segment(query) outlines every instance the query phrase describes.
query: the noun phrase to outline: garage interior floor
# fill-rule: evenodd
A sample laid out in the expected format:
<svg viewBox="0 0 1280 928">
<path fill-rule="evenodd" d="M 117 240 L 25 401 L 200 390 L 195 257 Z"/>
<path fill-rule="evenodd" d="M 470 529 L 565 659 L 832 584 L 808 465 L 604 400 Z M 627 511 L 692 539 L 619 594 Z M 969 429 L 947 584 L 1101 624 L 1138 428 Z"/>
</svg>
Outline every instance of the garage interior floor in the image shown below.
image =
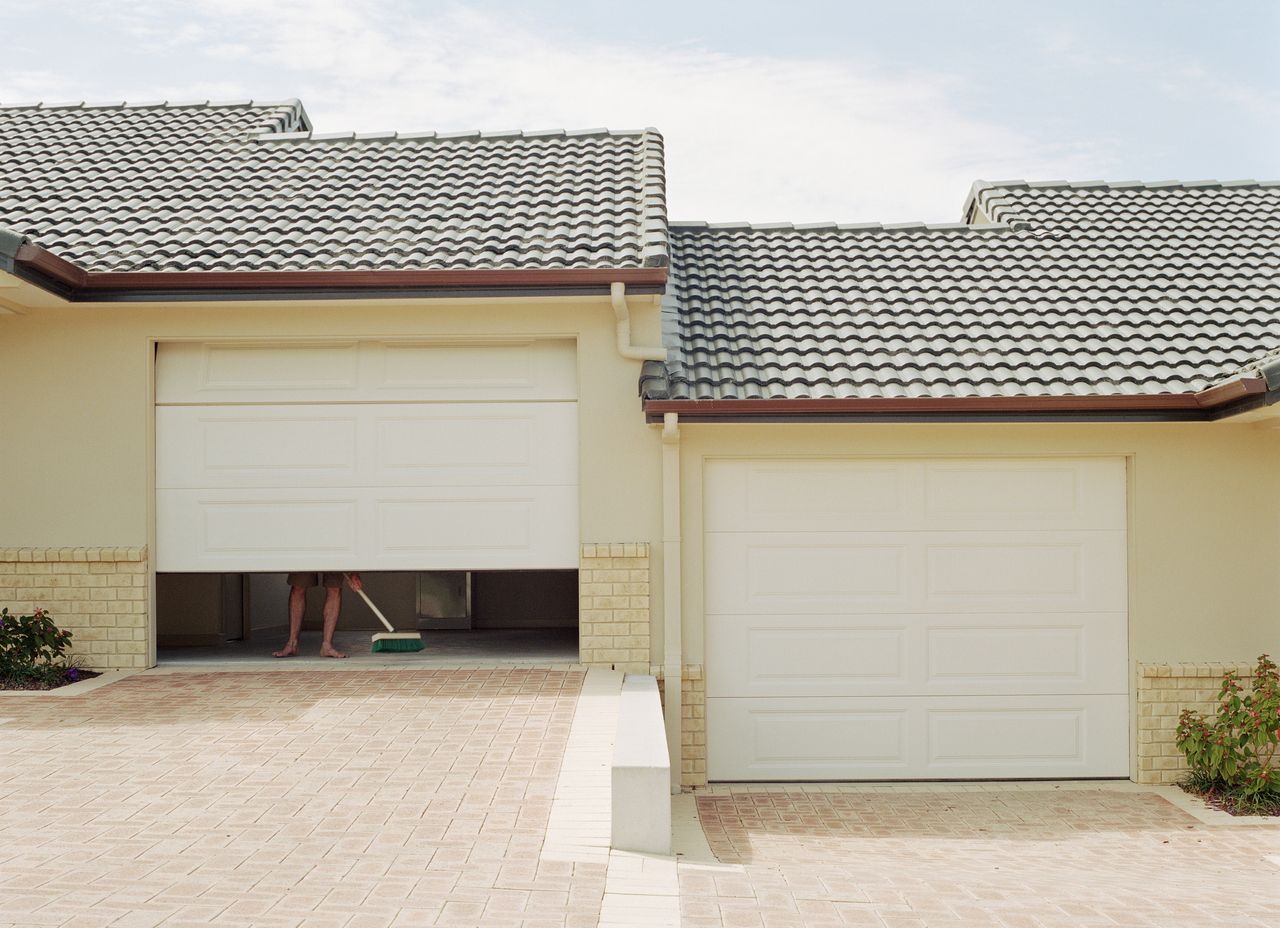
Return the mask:
<svg viewBox="0 0 1280 928">
<path fill-rule="evenodd" d="M 268 631 L 257 633 L 250 641 L 230 641 L 218 646 L 160 648 L 156 659 L 161 666 L 204 666 L 218 664 L 269 663 L 273 665 L 323 666 L 361 664 L 387 665 L 444 666 L 560 665 L 578 663 L 578 630 L 574 628 L 540 628 L 536 629 L 455 630 L 422 631 L 425 648 L 419 652 L 371 653 L 371 630 L 337 631 L 334 645 L 350 656 L 345 662 L 319 657 L 320 635 L 319 631 L 303 631 L 299 654 L 286 660 L 273 658 L 271 653 L 284 645 L 285 629 L 274 635 Z"/>
</svg>

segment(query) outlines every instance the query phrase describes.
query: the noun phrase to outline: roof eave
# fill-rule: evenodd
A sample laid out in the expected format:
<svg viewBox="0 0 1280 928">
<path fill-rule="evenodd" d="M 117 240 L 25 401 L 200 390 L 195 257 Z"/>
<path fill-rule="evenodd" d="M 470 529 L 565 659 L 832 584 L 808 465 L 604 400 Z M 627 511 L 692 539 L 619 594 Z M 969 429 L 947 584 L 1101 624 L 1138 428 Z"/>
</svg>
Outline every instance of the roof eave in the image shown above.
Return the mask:
<svg viewBox="0 0 1280 928">
<path fill-rule="evenodd" d="M 738 421 L 803 422 L 808 421 L 971 421 L 984 419 L 1025 421 L 1088 420 L 1130 420 L 1203 421 L 1223 418 L 1280 400 L 1280 394 L 1269 392 L 1263 377 L 1243 377 L 1195 393 L 1137 395 L 859 398 L 722 400 L 646 399 L 642 405 L 649 421 L 659 421 L 665 413 L 677 413 L 683 421 L 727 422 Z"/>
<path fill-rule="evenodd" d="M 491 269 L 371 270 L 303 270 L 90 272 L 34 244 L 19 244 L 12 260 L 13 273 L 71 302 L 124 302 L 163 299 L 302 299 L 338 295 L 355 297 L 482 293 L 519 295 L 545 293 L 608 294 L 611 283 L 624 283 L 634 293 L 656 293 L 665 289 L 668 267 Z"/>
</svg>

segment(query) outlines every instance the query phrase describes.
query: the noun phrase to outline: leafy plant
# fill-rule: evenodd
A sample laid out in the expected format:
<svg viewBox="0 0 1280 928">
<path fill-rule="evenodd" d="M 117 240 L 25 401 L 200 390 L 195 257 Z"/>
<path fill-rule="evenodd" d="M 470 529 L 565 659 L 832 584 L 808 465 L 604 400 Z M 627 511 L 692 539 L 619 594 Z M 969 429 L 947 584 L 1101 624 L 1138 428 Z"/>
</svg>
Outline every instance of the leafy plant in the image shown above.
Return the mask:
<svg viewBox="0 0 1280 928">
<path fill-rule="evenodd" d="M 12 615 L 7 608 L 0 609 L 0 681 L 50 681 L 75 669 L 65 655 L 71 646 L 72 632 L 57 627 L 46 610 L 37 607 L 30 615 Z"/>
<path fill-rule="evenodd" d="M 1258 658 L 1251 691 L 1246 692 L 1234 673 L 1226 674 L 1219 692 L 1218 706 L 1211 718 L 1189 709 L 1182 710 L 1177 729 L 1176 744 L 1186 757 L 1191 769 L 1185 785 L 1197 792 L 1226 794 L 1244 809 L 1274 806 L 1280 799 L 1280 775 L 1276 763 L 1280 749 L 1280 673 L 1275 662 L 1264 654 Z"/>
</svg>

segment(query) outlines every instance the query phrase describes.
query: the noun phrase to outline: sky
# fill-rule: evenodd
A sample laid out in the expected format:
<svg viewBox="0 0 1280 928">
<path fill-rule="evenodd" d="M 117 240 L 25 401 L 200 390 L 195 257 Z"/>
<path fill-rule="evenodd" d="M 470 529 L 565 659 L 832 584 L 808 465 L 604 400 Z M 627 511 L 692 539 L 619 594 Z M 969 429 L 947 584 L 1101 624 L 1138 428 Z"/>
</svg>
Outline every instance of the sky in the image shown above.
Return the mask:
<svg viewBox="0 0 1280 928">
<path fill-rule="evenodd" d="M 1280 179 L 1280 0 L 1054 0 L 789 0 L 642 0 L 475 0 L 469 3 L 398 0 L 68 0 L 37 4 L 0 0 L 0 102 L 301 98 L 318 132 L 357 131 L 657 127 L 665 135 L 670 217 L 719 221 L 956 221 L 973 180 Z"/>
</svg>

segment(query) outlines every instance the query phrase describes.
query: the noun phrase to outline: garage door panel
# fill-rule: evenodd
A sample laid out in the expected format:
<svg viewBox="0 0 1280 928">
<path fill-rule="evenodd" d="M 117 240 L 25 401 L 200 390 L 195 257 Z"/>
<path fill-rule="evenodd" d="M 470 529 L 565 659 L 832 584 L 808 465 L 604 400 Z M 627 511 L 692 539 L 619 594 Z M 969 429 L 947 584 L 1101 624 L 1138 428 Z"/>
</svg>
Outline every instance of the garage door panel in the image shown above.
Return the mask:
<svg viewBox="0 0 1280 928">
<path fill-rule="evenodd" d="M 359 342 L 349 341 L 288 345 L 261 343 L 187 343 L 162 346 L 157 358 L 157 402 L 215 402 L 262 401 L 266 395 L 273 401 L 282 402 L 298 397 L 320 398 L 355 393 L 359 388 Z"/>
<path fill-rule="evenodd" d="M 707 612 L 768 614 L 822 612 L 1037 612 L 1122 611 L 1125 607 L 1125 545 L 1123 532 L 1037 533 L 851 533 L 707 533 L 704 552 L 707 575 L 706 604 Z"/>
<path fill-rule="evenodd" d="M 753 767 L 802 764 L 812 766 L 852 766 L 902 770 L 909 765 L 907 712 L 895 707 L 882 708 L 832 705 L 828 702 L 822 705 L 792 706 L 784 704 L 753 708 L 736 719 L 739 739 L 749 747 L 748 756 Z"/>
<path fill-rule="evenodd" d="M 982 530 L 986 531 L 1021 530 L 1050 531 L 1125 530 L 1125 465 L 1123 459 L 1101 458 L 1069 460 L 1037 459 L 995 459 L 975 461 L 931 461 L 923 466 L 925 528 L 940 531 Z"/>
<path fill-rule="evenodd" d="M 1123 611 L 1126 607 L 1126 545 L 1124 533 L 1109 531 L 1059 533 L 931 533 L 924 545 L 924 580 L 916 589 L 921 590 L 923 611 L 1009 611 L 1020 612 Z"/>
<path fill-rule="evenodd" d="M 290 403 L 435 401 L 573 400 L 577 396 L 575 345 L 571 340 L 538 340 L 474 344 L 455 342 L 363 341 L 299 343 L 259 342 L 174 343 L 161 345 L 156 362 L 157 404 Z"/>
<path fill-rule="evenodd" d="M 162 571 L 573 569 L 578 565 L 578 445 L 575 343 L 571 340 L 507 339 L 482 343 L 396 340 L 184 343 L 160 345 L 156 363 L 157 568 Z"/>
<path fill-rule="evenodd" d="M 519 569 L 569 569 L 577 567 L 577 486 L 510 488 L 344 488 L 286 491 L 275 489 L 161 490 L 157 498 L 157 569 L 161 571 L 385 570 L 479 569 L 487 567 Z"/>
<path fill-rule="evenodd" d="M 958 764 L 1002 767 L 1009 762 L 1053 763 L 1057 762 L 1080 763 L 1084 762 L 1086 713 L 1084 706 L 1055 706 L 1035 707 L 1004 706 L 988 708 L 937 708 L 928 710 L 928 763 L 930 767 Z"/>
<path fill-rule="evenodd" d="M 1028 778 L 1119 777 L 1128 775 L 1127 725 L 1128 703 L 1126 696 L 1088 696 L 955 697 L 942 709 L 927 697 L 807 698 L 775 699 L 707 698 L 708 729 L 718 736 L 708 739 L 708 777 L 713 780 Z"/>
<path fill-rule="evenodd" d="M 910 628 L 895 615 L 853 617 L 824 615 L 774 617 L 747 615 L 708 615 L 706 632 L 708 645 L 707 687 L 709 696 L 832 695 L 881 691 L 891 684 L 909 690 L 911 685 L 906 660 Z"/>
<path fill-rule="evenodd" d="M 551 484 L 577 479 L 577 405 L 567 403 L 541 404 L 484 404 L 483 408 L 464 405 L 418 405 L 411 407 L 371 407 L 377 449 L 375 483 L 400 485 Z"/>
<path fill-rule="evenodd" d="M 443 489 L 430 495 L 406 492 L 377 501 L 374 523 L 378 528 L 372 543 L 371 561 L 388 569 L 576 569 L 578 565 L 578 491 L 576 486 L 478 489 L 465 495 L 448 494 Z"/>
<path fill-rule="evenodd" d="M 803 533 L 734 533 L 707 535 L 704 550 L 707 577 L 706 608 L 709 613 L 756 613 L 879 611 L 910 611 L 910 596 L 904 582 L 912 570 L 907 561 L 912 553 L 899 536 Z"/>
<path fill-rule="evenodd" d="M 1127 690 L 1127 624 L 1125 612 L 1025 616 L 991 615 L 977 617 L 964 615 L 932 616 L 924 629 L 925 679 L 929 692 L 980 693 L 1079 693 L 1124 694 Z"/>
<path fill-rule="evenodd" d="M 707 615 L 707 696 L 788 696 L 1056 694 L 1123 693 L 1127 691 L 1126 647 L 1127 627 L 1124 613 L 1083 613 L 1051 615 L 1002 614 L 738 615 Z"/>
<path fill-rule="evenodd" d="M 826 460 L 792 461 L 708 461 L 705 472 L 705 524 L 709 531 L 741 532 L 840 531 L 854 524 L 866 530 L 910 527 L 921 522 L 923 499 L 918 480 L 923 464 L 917 462 Z"/>
<path fill-rule="evenodd" d="M 708 747 L 712 779 L 787 779 L 1122 776 L 1128 774 L 1126 467 L 1122 458 L 813 459 L 707 462 L 704 537 Z"/>
<path fill-rule="evenodd" d="M 276 556 L 282 553 L 301 552 L 316 556 L 350 558 L 355 557 L 359 547 L 357 532 L 359 502 L 355 499 L 242 499 L 202 499 L 192 518 L 183 523 L 190 533 L 187 539 L 167 538 L 169 544 L 182 540 L 216 558 Z"/>
<path fill-rule="evenodd" d="M 705 526 L 710 532 L 774 532 L 809 531 L 1124 530 L 1125 463 L 1121 458 L 1063 459 L 998 458 L 978 460 L 817 459 L 707 462 L 704 473 Z"/>
<path fill-rule="evenodd" d="M 514 485 L 561 484 L 578 480 L 576 403 L 485 404 L 312 404 L 248 406 L 170 406 L 157 408 L 157 487 L 162 488 L 240 488 L 273 487 Z"/>
<path fill-rule="evenodd" d="M 386 397 L 391 394 L 415 400 L 436 401 L 458 398 L 470 400 L 569 400 L 577 397 L 575 345 L 571 340 L 543 340 L 479 344 L 397 341 L 363 343 L 365 370 L 362 383 Z"/>
<path fill-rule="evenodd" d="M 157 409 L 157 486 L 164 489 L 186 486 L 242 486 L 328 484 L 351 482 L 358 478 L 360 449 L 359 424 L 352 408 L 339 407 L 316 413 L 305 408 L 276 407 L 271 409 L 238 407 L 207 410 L 196 407 L 165 407 Z"/>
</svg>

